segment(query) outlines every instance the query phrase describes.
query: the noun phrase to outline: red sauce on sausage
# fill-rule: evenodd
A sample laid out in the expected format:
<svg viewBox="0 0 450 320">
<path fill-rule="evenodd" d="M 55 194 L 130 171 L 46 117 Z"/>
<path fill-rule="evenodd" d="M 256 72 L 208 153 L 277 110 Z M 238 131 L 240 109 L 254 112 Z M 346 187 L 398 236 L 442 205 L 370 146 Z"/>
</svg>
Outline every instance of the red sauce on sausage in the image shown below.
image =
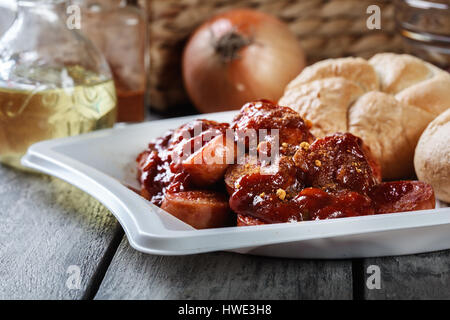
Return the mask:
<svg viewBox="0 0 450 320">
<path fill-rule="evenodd" d="M 292 109 L 280 106 L 265 100 L 246 104 L 231 124 L 205 120 L 196 120 L 182 126 L 151 142 L 146 150 L 137 157 L 139 171 L 138 178 L 141 184 L 141 195 L 160 207 L 166 194 L 172 195 L 185 191 L 201 191 L 194 183 L 178 159 L 183 158 L 185 149 L 193 152 L 197 143 L 204 147 L 203 135 L 211 133 L 224 134 L 229 127 L 236 131 L 235 141 L 240 138 L 237 133 L 250 130 L 277 129 L 279 133 L 279 155 L 276 170 L 268 173 L 262 170 L 265 164 L 260 163 L 233 165 L 229 167 L 219 186 L 207 186 L 207 188 L 220 188 L 220 196 L 226 196 L 225 185 L 230 195 L 228 203 L 232 211 L 237 214 L 238 225 L 253 225 L 271 223 L 327 219 L 434 208 L 434 192 L 428 184 L 417 181 L 401 181 L 380 183 L 381 177 L 380 167 L 360 138 L 348 133 L 339 133 L 315 140 L 309 130 L 310 124 L 306 122 Z M 268 143 L 268 149 L 272 148 L 273 137 L 259 142 Z M 190 202 L 196 199 L 183 199 Z"/>
</svg>

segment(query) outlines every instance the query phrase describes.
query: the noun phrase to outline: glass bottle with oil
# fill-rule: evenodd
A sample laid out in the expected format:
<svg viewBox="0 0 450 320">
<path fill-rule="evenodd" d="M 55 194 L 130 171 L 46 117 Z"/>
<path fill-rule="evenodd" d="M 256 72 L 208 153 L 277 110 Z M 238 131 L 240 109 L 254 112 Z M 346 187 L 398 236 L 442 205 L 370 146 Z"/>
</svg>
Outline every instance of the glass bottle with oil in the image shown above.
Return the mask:
<svg viewBox="0 0 450 320">
<path fill-rule="evenodd" d="M 17 0 L 17 15 L 13 24 L 0 40 L 0 162 L 21 168 L 20 159 L 31 144 L 43 140 L 74 135 L 113 126 L 116 120 L 117 98 L 111 73 L 105 60 L 95 47 L 76 30 L 79 24 L 76 7 L 66 13 L 68 1 L 60 0 Z"/>
<path fill-rule="evenodd" d="M 96 46 L 103 54 L 111 67 L 118 99 L 118 122 L 136 122 L 143 121 L 145 117 L 145 94 L 148 63 L 148 52 L 146 6 L 145 1 L 139 7 L 136 0 L 71 0 L 81 6 L 83 20 L 82 31 Z"/>
</svg>

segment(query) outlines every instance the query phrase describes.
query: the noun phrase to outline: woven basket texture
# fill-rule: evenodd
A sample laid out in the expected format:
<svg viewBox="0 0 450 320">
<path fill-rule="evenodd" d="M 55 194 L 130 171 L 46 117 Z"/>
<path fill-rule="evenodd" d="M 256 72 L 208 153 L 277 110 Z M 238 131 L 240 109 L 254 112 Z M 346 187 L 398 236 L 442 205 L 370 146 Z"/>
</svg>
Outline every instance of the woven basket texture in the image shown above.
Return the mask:
<svg viewBox="0 0 450 320">
<path fill-rule="evenodd" d="M 395 33 L 394 10 L 393 1 L 381 0 L 153 0 L 147 2 L 149 21 L 150 55 L 150 69 L 148 82 L 151 106 L 158 110 L 167 111 L 174 107 L 186 104 L 189 100 L 182 84 L 181 65 L 181 57 L 183 48 L 192 32 L 206 20 L 216 14 L 235 8 L 251 8 L 272 14 L 276 16 L 287 23 L 289 27 L 298 37 L 302 46 L 306 53 L 309 64 L 322 59 L 346 56 L 361 56 L 367 58 L 378 52 L 388 51 L 397 52 L 401 51 L 401 41 Z M 370 15 L 366 12 L 369 5 L 378 5 L 381 9 L 381 30 L 369 30 L 365 24 Z"/>
</svg>

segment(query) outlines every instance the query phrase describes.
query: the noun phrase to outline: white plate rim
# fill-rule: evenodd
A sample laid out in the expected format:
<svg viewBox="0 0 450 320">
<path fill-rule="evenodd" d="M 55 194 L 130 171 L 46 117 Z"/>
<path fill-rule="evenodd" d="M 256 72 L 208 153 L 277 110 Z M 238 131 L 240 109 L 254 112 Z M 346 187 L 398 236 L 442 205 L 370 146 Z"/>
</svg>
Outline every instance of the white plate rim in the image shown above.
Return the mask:
<svg viewBox="0 0 450 320">
<path fill-rule="evenodd" d="M 162 211 L 132 191 L 117 180 L 98 170 L 54 150 L 64 145 L 88 141 L 102 135 L 115 134 L 120 134 L 120 130 L 129 130 L 138 126 L 154 125 L 171 122 L 175 119 L 179 121 L 187 121 L 194 118 L 207 118 L 211 115 L 220 118 L 221 113 L 191 116 L 180 118 L 167 119 L 132 125 L 121 128 L 101 130 L 78 136 L 51 140 L 37 143 L 30 147 L 26 155 L 22 159 L 22 164 L 30 168 L 55 176 L 72 184 L 86 192 L 104 204 L 114 215 L 122 226 L 132 247 L 141 252 L 162 255 L 181 255 L 215 251 L 228 250 L 283 243 L 340 237 L 443 225 L 450 225 L 450 208 L 443 208 L 410 212 L 314 221 L 307 221 L 299 223 L 283 223 L 267 225 L 243 227 L 231 227 L 200 230 L 196 230 L 167 213 L 163 212 L 171 222 L 179 225 L 180 230 L 149 230 L 142 223 L 142 209 L 151 216 L 157 210 Z"/>
</svg>

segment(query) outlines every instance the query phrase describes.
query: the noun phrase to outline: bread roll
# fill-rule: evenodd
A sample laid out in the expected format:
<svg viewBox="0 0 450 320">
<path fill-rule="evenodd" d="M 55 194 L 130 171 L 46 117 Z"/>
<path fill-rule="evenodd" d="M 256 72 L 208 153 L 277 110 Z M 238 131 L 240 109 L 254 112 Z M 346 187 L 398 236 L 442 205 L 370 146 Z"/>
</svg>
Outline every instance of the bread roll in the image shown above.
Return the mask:
<svg viewBox="0 0 450 320">
<path fill-rule="evenodd" d="M 311 121 L 314 125 L 311 129 L 312 134 L 317 137 L 322 137 L 331 133 L 338 132 L 347 132 L 347 112 L 348 106 L 365 93 L 356 83 L 342 78 L 328 78 L 314 81 L 303 85 L 299 84 L 293 88 L 291 94 L 285 94 L 283 98 L 278 103 L 283 106 L 288 106 L 299 113 L 303 118 Z"/>
<path fill-rule="evenodd" d="M 378 79 L 374 68 L 365 60 L 361 58 L 348 57 L 348 58 L 329 59 L 318 62 L 304 69 L 300 75 L 289 83 L 285 90 L 289 90 L 298 85 L 307 83 L 316 80 L 333 77 L 341 77 L 354 82 L 360 86 L 364 91 L 374 90 L 378 90 Z"/>
<path fill-rule="evenodd" d="M 450 74 L 418 58 L 403 54 L 384 53 L 373 56 L 369 61 L 359 58 L 327 59 L 308 67 L 287 86 L 284 95 L 279 101 L 280 105 L 291 107 L 304 118 L 312 122 L 311 132 L 319 138 L 337 132 L 350 132 L 360 136 L 373 152 L 382 167 L 382 175 L 385 180 L 408 178 L 414 175 L 413 161 L 416 144 L 421 134 L 430 121 L 440 113 L 450 108 Z"/>
<path fill-rule="evenodd" d="M 436 197 L 441 200 L 450 203 L 450 109 L 441 114 L 430 123 L 422 134 L 415 150 L 414 164 L 416 173 L 419 180 L 426 182 L 432 185 L 434 189 Z"/>
<path fill-rule="evenodd" d="M 420 135 L 427 125 L 433 119 L 433 115 L 419 108 L 399 102 L 391 95 L 380 92 L 369 92 L 364 95 L 354 104 L 349 108 L 349 114 L 348 131 L 357 136 L 361 137 L 381 164 L 381 171 L 384 179 L 389 180 L 404 178 L 411 178 L 414 172 L 413 162 L 414 154 L 414 150 Z"/>
<path fill-rule="evenodd" d="M 450 108 L 450 74 L 446 73 L 442 73 L 432 78 L 416 84 L 402 91 L 396 95 L 397 99 L 405 103 L 417 106 L 433 114 L 435 117 Z"/>
<path fill-rule="evenodd" d="M 438 68 L 418 58 L 405 54 L 381 53 L 373 56 L 369 61 L 369 62 L 375 69 L 380 81 L 380 90 L 387 93 L 396 94 L 402 90 L 422 81 L 432 78 L 434 75 L 445 72 Z"/>
</svg>

